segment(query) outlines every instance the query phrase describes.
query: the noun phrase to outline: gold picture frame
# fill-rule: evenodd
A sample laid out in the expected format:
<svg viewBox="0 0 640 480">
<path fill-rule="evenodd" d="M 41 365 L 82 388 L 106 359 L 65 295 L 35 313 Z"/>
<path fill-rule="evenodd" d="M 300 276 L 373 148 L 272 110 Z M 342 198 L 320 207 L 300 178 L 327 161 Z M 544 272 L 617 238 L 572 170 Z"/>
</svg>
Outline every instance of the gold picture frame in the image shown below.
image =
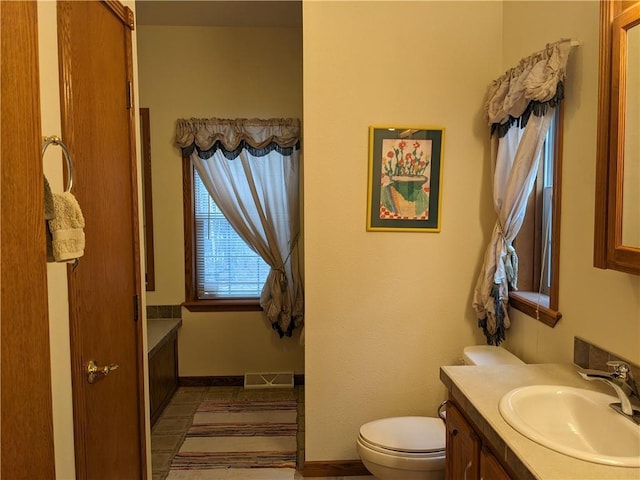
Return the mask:
<svg viewBox="0 0 640 480">
<path fill-rule="evenodd" d="M 369 131 L 369 163 L 368 186 L 367 231 L 392 231 L 439 232 L 441 227 L 441 189 L 444 136 L 444 128 L 432 127 L 370 126 Z"/>
</svg>

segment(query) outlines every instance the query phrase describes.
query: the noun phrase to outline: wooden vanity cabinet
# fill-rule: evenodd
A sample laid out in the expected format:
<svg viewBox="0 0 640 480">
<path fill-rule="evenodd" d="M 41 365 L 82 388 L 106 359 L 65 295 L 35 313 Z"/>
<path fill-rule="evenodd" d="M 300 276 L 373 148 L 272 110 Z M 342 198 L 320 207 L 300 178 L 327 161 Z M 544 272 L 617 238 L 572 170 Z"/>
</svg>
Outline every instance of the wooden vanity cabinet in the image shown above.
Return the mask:
<svg viewBox="0 0 640 480">
<path fill-rule="evenodd" d="M 151 425 L 153 426 L 160 416 L 162 412 L 171 399 L 178 387 L 177 346 L 177 333 L 173 331 L 161 341 L 159 345 L 149 354 L 149 379 L 150 411 Z"/>
<path fill-rule="evenodd" d="M 481 480 L 511 480 L 511 478 L 500 464 L 494 455 L 485 447 L 481 450 L 480 461 Z"/>
<path fill-rule="evenodd" d="M 511 480 L 510 476 L 501 465 L 497 459 L 484 444 L 481 437 L 455 404 L 449 399 L 446 410 L 446 480 Z"/>
<path fill-rule="evenodd" d="M 480 472 L 479 464 L 480 458 L 481 441 L 474 431 L 471 426 L 464 418 L 459 410 L 449 401 L 446 410 L 446 480 L 478 480 Z"/>
</svg>

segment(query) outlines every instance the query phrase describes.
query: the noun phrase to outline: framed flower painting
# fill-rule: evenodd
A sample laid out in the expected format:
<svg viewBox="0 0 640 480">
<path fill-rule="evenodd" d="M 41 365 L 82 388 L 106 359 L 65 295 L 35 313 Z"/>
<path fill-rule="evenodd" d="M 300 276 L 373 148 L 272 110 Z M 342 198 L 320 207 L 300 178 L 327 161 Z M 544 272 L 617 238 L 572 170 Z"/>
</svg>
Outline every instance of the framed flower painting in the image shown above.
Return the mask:
<svg viewBox="0 0 640 480">
<path fill-rule="evenodd" d="M 443 154 L 444 128 L 400 127 L 371 126 L 369 130 L 369 162 L 367 231 L 399 231 L 440 232 L 440 227 L 442 160 Z"/>
</svg>

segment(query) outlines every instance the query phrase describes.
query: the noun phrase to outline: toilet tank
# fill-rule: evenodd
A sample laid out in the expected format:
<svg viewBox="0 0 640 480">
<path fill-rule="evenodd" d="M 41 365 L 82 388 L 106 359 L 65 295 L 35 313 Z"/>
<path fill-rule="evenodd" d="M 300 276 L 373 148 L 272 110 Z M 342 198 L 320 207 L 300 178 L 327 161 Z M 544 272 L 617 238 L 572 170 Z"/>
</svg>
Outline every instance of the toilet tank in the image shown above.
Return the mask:
<svg viewBox="0 0 640 480">
<path fill-rule="evenodd" d="M 524 364 L 524 362 L 502 347 L 487 345 L 477 345 L 475 346 L 468 346 L 463 349 L 463 363 L 467 365 L 491 365 L 514 364 Z"/>
</svg>

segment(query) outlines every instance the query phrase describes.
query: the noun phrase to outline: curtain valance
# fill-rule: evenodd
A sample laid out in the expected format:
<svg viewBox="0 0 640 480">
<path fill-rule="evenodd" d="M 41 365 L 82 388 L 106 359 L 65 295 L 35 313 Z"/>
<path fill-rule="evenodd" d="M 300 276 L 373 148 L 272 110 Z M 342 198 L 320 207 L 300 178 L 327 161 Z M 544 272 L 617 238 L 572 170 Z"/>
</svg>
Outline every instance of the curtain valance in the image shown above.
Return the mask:
<svg viewBox="0 0 640 480">
<path fill-rule="evenodd" d="M 192 118 L 177 120 L 175 142 L 182 150 L 183 157 L 189 157 L 193 151 L 197 150 L 201 158 L 209 158 L 216 150 L 222 150 L 228 158 L 235 158 L 243 148 L 250 150 L 253 155 L 262 156 L 274 150 L 285 153 L 285 151 L 299 148 L 300 135 L 301 129 L 299 120 L 291 118 L 275 119 L 201 119 Z"/>
<path fill-rule="evenodd" d="M 485 107 L 492 135 L 497 133 L 499 137 L 504 136 L 509 128 L 516 125 L 521 127 L 525 126 L 531 114 L 538 116 L 544 115 L 549 107 L 555 107 L 564 95 L 563 83 L 566 73 L 566 65 L 572 45 L 571 39 L 564 39 L 548 45 L 542 50 L 522 59 L 517 66 L 510 69 L 497 79 L 493 81 L 489 89 Z"/>
</svg>

